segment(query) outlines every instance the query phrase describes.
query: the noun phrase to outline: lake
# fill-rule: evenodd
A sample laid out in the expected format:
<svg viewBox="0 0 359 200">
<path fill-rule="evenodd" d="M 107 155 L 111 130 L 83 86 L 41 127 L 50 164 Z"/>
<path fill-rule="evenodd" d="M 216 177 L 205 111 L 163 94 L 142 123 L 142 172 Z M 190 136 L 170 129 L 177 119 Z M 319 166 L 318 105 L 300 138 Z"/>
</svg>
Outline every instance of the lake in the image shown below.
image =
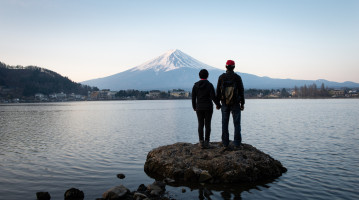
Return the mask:
<svg viewBox="0 0 359 200">
<path fill-rule="evenodd" d="M 101 197 L 102 193 L 111 187 L 122 184 L 134 191 L 141 183 L 148 185 L 155 180 L 146 175 L 143 169 L 147 154 L 151 150 L 159 146 L 181 142 L 198 143 L 196 114 L 192 109 L 190 100 L 156 100 L 152 101 L 125 101 L 77 102 L 30 104 L 0 104 L 0 199 L 36 199 L 36 191 L 48 191 L 53 199 L 63 199 L 64 192 L 73 186 L 85 192 L 85 199 L 95 199 Z M 249 187 L 239 187 L 234 185 L 226 190 L 207 189 L 214 193 L 205 199 L 359 199 L 359 99 L 291 99 L 257 100 L 248 99 L 242 114 L 242 134 L 243 142 L 252 145 L 280 161 L 289 171 L 271 182 Z M 166 186 L 167 191 L 176 199 L 202 199 L 201 194 L 202 190 L 185 186 Z M 212 121 L 211 141 L 221 141 L 221 113 L 215 109 Z M 120 180 L 115 176 L 119 173 L 125 174 L 127 178 Z M 230 139 L 233 139 L 233 127 L 230 123 Z M 185 193 L 181 193 L 183 188 L 187 189 Z"/>
</svg>

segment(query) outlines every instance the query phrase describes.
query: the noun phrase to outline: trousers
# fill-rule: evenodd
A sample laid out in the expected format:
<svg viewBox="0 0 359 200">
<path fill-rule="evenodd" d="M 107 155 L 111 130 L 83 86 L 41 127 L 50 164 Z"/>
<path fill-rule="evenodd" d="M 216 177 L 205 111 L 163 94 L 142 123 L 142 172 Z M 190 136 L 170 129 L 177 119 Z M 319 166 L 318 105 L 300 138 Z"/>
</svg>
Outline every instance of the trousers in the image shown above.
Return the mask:
<svg viewBox="0 0 359 200">
<path fill-rule="evenodd" d="M 198 132 L 199 140 L 202 141 L 204 140 L 209 142 L 210 138 L 211 128 L 211 121 L 213 113 L 213 110 L 199 110 L 197 111 L 196 111 L 198 122 Z M 204 126 L 205 128 L 205 139 L 204 136 Z"/>
</svg>

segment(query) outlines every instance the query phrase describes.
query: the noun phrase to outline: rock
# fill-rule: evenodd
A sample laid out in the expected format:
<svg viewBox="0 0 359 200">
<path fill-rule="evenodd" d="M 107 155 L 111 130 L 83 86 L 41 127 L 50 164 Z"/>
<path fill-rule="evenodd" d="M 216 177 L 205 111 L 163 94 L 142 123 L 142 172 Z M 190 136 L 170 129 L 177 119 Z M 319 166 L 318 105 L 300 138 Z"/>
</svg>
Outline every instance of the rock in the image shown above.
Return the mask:
<svg viewBox="0 0 359 200">
<path fill-rule="evenodd" d="M 135 192 L 133 196 L 133 199 L 138 200 L 140 200 L 148 198 L 146 195 L 138 192 Z"/>
<path fill-rule="evenodd" d="M 205 182 L 212 179 L 212 177 L 209 173 L 209 172 L 205 170 L 203 171 L 202 171 L 199 177 L 199 182 Z"/>
<path fill-rule="evenodd" d="M 155 181 L 154 183 L 147 186 L 147 190 L 150 194 L 154 196 L 158 196 L 164 193 L 166 184 L 160 181 Z"/>
<path fill-rule="evenodd" d="M 67 200 L 82 200 L 84 199 L 84 195 L 83 191 L 80 190 L 75 188 L 70 188 L 72 189 L 68 189 L 64 194 L 64 199 Z"/>
<path fill-rule="evenodd" d="M 205 189 L 204 187 L 203 192 L 206 197 L 210 197 L 208 196 L 213 195 L 213 193 L 209 190 L 206 188 Z"/>
<path fill-rule="evenodd" d="M 125 177 L 125 175 L 121 173 L 116 175 L 118 176 L 117 177 L 120 179 L 124 179 Z"/>
<path fill-rule="evenodd" d="M 228 148 L 224 149 L 219 142 L 212 142 L 210 149 L 199 149 L 197 144 L 183 143 L 177 143 L 170 145 L 159 147 L 153 150 L 148 153 L 144 169 L 149 176 L 156 177 L 161 177 L 177 181 L 194 182 L 229 183 L 245 183 L 272 179 L 280 176 L 288 170 L 277 160 L 248 144 L 242 144 L 240 148 L 235 148 L 230 145 Z"/>
<path fill-rule="evenodd" d="M 140 192 L 144 192 L 148 189 L 147 188 L 144 184 L 142 184 L 138 187 L 137 191 Z"/>
<path fill-rule="evenodd" d="M 174 180 L 169 178 L 165 178 L 164 181 L 166 184 L 170 183 L 174 183 L 176 181 Z"/>
<path fill-rule="evenodd" d="M 36 193 L 37 199 L 38 200 L 50 200 L 51 198 L 50 194 L 47 192 L 38 192 Z"/>
<path fill-rule="evenodd" d="M 129 189 L 128 189 L 124 186 L 122 185 L 118 185 L 120 186 L 116 186 L 110 189 L 103 193 L 102 198 L 109 200 L 119 199 L 123 197 L 128 193 L 129 193 Z"/>
</svg>

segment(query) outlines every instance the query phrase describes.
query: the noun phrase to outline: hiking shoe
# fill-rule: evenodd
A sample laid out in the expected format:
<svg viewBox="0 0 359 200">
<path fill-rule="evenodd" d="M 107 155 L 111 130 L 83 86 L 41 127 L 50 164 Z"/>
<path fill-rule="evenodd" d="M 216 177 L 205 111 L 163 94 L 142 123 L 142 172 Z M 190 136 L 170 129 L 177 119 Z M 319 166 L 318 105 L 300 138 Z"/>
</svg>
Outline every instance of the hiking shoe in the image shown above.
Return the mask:
<svg viewBox="0 0 359 200">
<path fill-rule="evenodd" d="M 201 140 L 198 145 L 199 145 L 200 148 L 204 149 L 205 147 L 204 142 L 205 141 Z"/>
<path fill-rule="evenodd" d="M 224 145 L 222 142 L 221 144 L 221 148 L 222 147 L 228 148 L 229 147 L 228 143 L 227 145 Z"/>
<path fill-rule="evenodd" d="M 211 148 L 210 147 L 209 141 L 204 141 L 204 148 L 209 149 L 207 148 Z"/>
</svg>

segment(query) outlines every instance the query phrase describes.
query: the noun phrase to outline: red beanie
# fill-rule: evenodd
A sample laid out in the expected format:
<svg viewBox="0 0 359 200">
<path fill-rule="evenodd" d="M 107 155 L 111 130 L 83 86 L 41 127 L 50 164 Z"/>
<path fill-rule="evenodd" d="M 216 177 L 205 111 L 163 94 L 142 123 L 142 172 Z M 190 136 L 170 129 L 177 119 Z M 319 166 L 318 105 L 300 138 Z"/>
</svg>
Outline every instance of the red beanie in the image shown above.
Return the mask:
<svg viewBox="0 0 359 200">
<path fill-rule="evenodd" d="M 235 64 L 236 63 L 232 60 L 227 60 L 226 65 L 227 66 L 234 66 Z"/>
</svg>

